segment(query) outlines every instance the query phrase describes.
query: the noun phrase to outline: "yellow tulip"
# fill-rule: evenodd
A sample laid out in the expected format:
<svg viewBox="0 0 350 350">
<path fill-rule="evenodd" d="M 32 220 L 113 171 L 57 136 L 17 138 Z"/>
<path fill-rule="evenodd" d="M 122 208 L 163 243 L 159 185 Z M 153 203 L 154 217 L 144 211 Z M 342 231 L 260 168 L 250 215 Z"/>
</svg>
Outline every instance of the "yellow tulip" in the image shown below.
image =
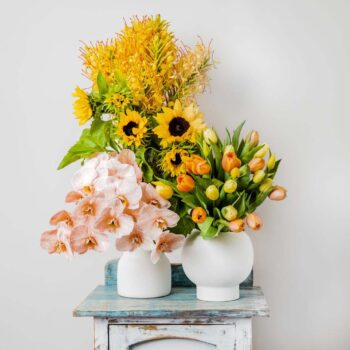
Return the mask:
<svg viewBox="0 0 350 350">
<path fill-rule="evenodd" d="M 263 170 L 260 170 L 256 171 L 253 177 L 253 182 L 256 184 L 260 182 L 264 179 L 265 175 L 265 172 Z"/>
<path fill-rule="evenodd" d="M 276 162 L 276 158 L 275 154 L 271 154 L 271 155 L 268 161 L 267 166 L 269 170 L 272 170 L 275 166 Z"/>
<path fill-rule="evenodd" d="M 272 188 L 273 184 L 273 180 L 269 178 L 265 179 L 259 187 L 259 190 L 262 192 L 267 192 Z"/>
<path fill-rule="evenodd" d="M 209 185 L 211 186 L 208 186 L 205 192 L 207 198 L 213 201 L 217 200 L 219 197 L 219 192 L 218 188 L 214 185 Z"/>
<path fill-rule="evenodd" d="M 225 207 L 221 210 L 223 216 L 226 220 L 231 221 L 235 219 L 236 219 L 237 215 L 238 214 L 236 209 L 231 205 L 229 205 Z"/>
<path fill-rule="evenodd" d="M 204 138 L 205 142 L 209 145 L 212 144 L 216 144 L 218 141 L 217 135 L 215 131 L 211 128 L 207 128 L 203 133 Z"/>
<path fill-rule="evenodd" d="M 224 188 L 223 186 L 225 193 L 234 193 L 232 192 L 236 191 L 237 187 L 237 182 L 235 180 L 231 179 L 227 180 L 224 184 Z"/>
<path fill-rule="evenodd" d="M 173 195 L 173 189 L 169 186 L 165 184 L 160 181 L 158 181 L 154 183 L 156 186 L 156 192 L 163 198 L 167 200 L 171 198 Z"/>
<path fill-rule="evenodd" d="M 234 179 L 238 178 L 240 175 L 240 169 L 236 167 L 237 168 L 233 168 L 230 173 L 231 177 Z"/>
<path fill-rule="evenodd" d="M 269 146 L 267 144 L 263 144 L 265 145 L 258 151 L 254 154 L 254 158 L 264 158 L 266 154 L 269 150 Z"/>
</svg>

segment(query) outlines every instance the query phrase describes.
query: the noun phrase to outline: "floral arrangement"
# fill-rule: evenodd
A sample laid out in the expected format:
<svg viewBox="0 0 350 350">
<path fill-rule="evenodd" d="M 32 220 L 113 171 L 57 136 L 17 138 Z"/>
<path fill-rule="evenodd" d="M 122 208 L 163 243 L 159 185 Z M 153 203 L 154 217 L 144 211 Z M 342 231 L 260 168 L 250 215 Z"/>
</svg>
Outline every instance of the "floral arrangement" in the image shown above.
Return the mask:
<svg viewBox="0 0 350 350">
<path fill-rule="evenodd" d="M 97 152 L 118 152 L 126 148 L 135 152 L 137 161 L 143 173 L 144 182 L 156 184 L 157 191 L 170 201 L 172 209 L 177 212 L 183 212 L 186 208 L 177 196 L 173 197 L 171 189 L 157 181 L 164 179 L 170 181 L 177 176 L 186 172 L 185 159 L 196 151 L 196 143 L 206 126 L 195 99 L 196 95 L 204 91 L 208 81 L 207 73 L 214 64 L 211 50 L 200 41 L 193 49 L 178 42 L 169 28 L 169 23 L 159 16 L 132 17 L 130 24 L 126 23 L 124 29 L 112 39 L 82 46 L 81 57 L 84 66 L 83 73 L 91 82 L 91 88 L 87 90 L 77 87 L 73 95 L 77 99 L 74 103 L 74 113 L 80 125 L 89 125 L 82 132 L 80 139 L 69 150 L 59 165 L 60 169 L 75 161 L 86 159 Z M 179 233 L 190 230 L 192 226 L 191 221 L 182 217 L 174 230 Z"/>
<path fill-rule="evenodd" d="M 129 150 L 124 150 L 119 153 L 100 153 L 85 161 L 84 165 L 74 174 L 72 181 L 73 190 L 66 195 L 66 202 L 75 204 L 75 208 L 70 212 L 63 210 L 55 214 L 50 220 L 50 224 L 55 226 L 54 229 L 44 232 L 41 237 L 41 247 L 51 253 L 64 253 L 70 256 L 74 253 L 83 254 L 90 250 L 101 252 L 105 251 L 109 245 L 108 232 L 116 237 L 116 248 L 121 251 L 133 251 L 138 247 L 151 252 L 151 259 L 153 263 L 157 262 L 161 253 L 168 252 L 181 246 L 185 236 L 173 234 L 165 229 L 173 227 L 177 224 L 179 217 L 175 212 L 169 210 L 170 202 L 161 197 L 152 185 L 141 181 L 142 173 L 136 162 L 134 153 Z"/>
<path fill-rule="evenodd" d="M 282 200 L 287 196 L 286 188 L 272 183 L 281 160 L 277 160 L 275 155 L 266 143 L 259 144 L 259 133 L 253 129 L 243 140 L 240 136 L 244 122 L 235 129 L 232 135 L 227 131 L 227 136 L 224 142 L 219 138 L 214 130 L 209 128 L 204 131 L 197 145 L 199 155 L 195 154 L 187 158 L 185 162 L 187 172 L 176 177 L 176 183 L 167 181 L 167 185 L 171 186 L 175 193 L 188 208 L 185 215 L 193 221 L 203 238 L 208 239 L 216 237 L 220 232 L 240 232 L 244 230 L 246 225 L 253 230 L 259 230 L 262 226 L 262 220 L 255 212 L 256 208 L 262 204 L 266 198 L 277 201 Z"/>
</svg>

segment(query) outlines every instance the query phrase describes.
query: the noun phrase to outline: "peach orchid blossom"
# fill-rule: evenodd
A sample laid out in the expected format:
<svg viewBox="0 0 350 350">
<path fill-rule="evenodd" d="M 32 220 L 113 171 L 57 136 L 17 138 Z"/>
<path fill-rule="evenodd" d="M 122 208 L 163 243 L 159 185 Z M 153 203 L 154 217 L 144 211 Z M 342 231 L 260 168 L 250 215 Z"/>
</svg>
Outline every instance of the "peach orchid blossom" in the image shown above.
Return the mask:
<svg viewBox="0 0 350 350">
<path fill-rule="evenodd" d="M 84 198 L 84 193 L 76 191 L 71 191 L 66 195 L 65 200 L 65 202 L 68 203 L 76 203 L 80 201 L 80 200 Z"/>
<path fill-rule="evenodd" d="M 105 178 L 101 178 L 95 183 L 96 189 L 104 193 L 107 200 L 112 200 L 119 199 L 123 204 L 125 208 L 131 209 L 135 209 L 139 208 L 142 195 L 142 191 L 140 185 L 136 182 L 125 180 L 116 180 L 113 176 L 109 176 Z"/>
<path fill-rule="evenodd" d="M 99 216 L 103 209 L 105 204 L 104 196 L 101 192 L 97 194 L 88 196 L 84 198 L 79 202 L 74 210 L 73 215 L 75 219 L 78 223 L 83 224 L 89 223 L 96 219 Z"/>
<path fill-rule="evenodd" d="M 160 208 L 169 208 L 171 204 L 170 203 L 170 202 L 159 195 L 156 190 L 151 184 L 145 183 L 141 183 L 142 193 L 142 199 L 141 199 L 144 203 L 153 205 Z"/>
<path fill-rule="evenodd" d="M 123 213 L 124 207 L 120 201 L 116 200 L 110 204 L 110 206 L 106 208 L 102 211 L 101 215 L 96 222 L 95 227 L 97 231 L 102 232 L 108 232 L 117 234 L 119 236 L 127 235 L 131 233 L 134 227 L 134 220 L 132 216 Z"/>
<path fill-rule="evenodd" d="M 56 226 L 57 225 L 60 223 L 65 223 L 67 226 L 72 227 L 74 226 L 74 222 L 73 218 L 71 214 L 65 210 L 61 210 L 52 216 L 49 223 L 52 225 Z"/>
<path fill-rule="evenodd" d="M 56 229 L 45 231 L 41 236 L 40 244 L 42 249 L 47 250 L 49 254 L 57 253 L 58 254 L 64 254 L 69 257 L 73 256 L 70 244 L 69 239 L 71 232 L 71 228 L 63 223 L 59 223 Z"/>
<path fill-rule="evenodd" d="M 134 168 L 138 183 L 139 182 L 142 180 L 142 172 L 136 161 L 135 153 L 128 149 L 123 149 L 117 156 L 118 160 L 122 163 L 131 165 Z"/>
<path fill-rule="evenodd" d="M 180 218 L 175 212 L 165 208 L 158 208 L 152 205 L 145 205 L 142 209 L 138 221 L 138 225 L 143 228 L 141 229 L 150 235 L 155 239 L 157 239 L 163 230 L 169 227 L 175 227 Z"/>
<path fill-rule="evenodd" d="M 94 250 L 100 252 L 107 251 L 109 244 L 109 239 L 107 235 L 103 233 L 94 232 L 89 225 L 82 225 L 75 227 L 72 231 L 70 238 L 70 242 L 72 251 L 80 254 L 84 254 L 89 250 Z"/>
<path fill-rule="evenodd" d="M 164 231 L 159 237 L 153 250 L 152 251 L 151 256 L 151 260 L 153 264 L 157 263 L 162 253 L 172 252 L 174 250 L 179 248 L 183 246 L 185 239 L 186 238 L 182 235 L 172 233 L 169 231 Z"/>
<path fill-rule="evenodd" d="M 145 250 L 150 251 L 154 248 L 154 244 L 153 240 L 136 226 L 135 226 L 133 231 L 129 234 L 121 237 L 116 240 L 116 246 L 117 250 L 122 251 L 133 251 L 139 247 Z"/>
</svg>

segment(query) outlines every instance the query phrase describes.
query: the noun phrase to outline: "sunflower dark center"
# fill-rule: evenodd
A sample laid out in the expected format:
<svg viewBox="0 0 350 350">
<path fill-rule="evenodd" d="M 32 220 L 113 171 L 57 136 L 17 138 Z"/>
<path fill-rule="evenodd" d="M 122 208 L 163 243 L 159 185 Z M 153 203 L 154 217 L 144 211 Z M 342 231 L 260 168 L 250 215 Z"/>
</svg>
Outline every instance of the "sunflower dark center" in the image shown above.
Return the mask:
<svg viewBox="0 0 350 350">
<path fill-rule="evenodd" d="M 133 132 L 133 128 L 137 127 L 137 123 L 133 121 L 130 121 L 128 124 L 123 127 L 123 129 L 124 133 L 128 136 L 130 136 L 134 135 Z"/>
<path fill-rule="evenodd" d="M 182 117 L 175 117 L 170 121 L 169 126 L 169 131 L 172 136 L 181 136 L 188 130 L 190 126 L 189 122 Z"/>
<path fill-rule="evenodd" d="M 176 153 L 175 158 L 173 159 L 171 159 L 171 163 L 174 165 L 180 165 L 182 161 L 181 157 L 179 153 Z"/>
</svg>

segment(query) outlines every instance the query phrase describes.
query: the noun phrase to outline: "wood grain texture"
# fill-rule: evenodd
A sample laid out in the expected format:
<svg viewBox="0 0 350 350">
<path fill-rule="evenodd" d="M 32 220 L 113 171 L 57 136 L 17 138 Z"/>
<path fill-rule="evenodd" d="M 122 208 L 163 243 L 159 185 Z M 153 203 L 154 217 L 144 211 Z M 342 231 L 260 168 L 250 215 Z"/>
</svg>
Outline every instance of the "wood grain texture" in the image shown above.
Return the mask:
<svg viewBox="0 0 350 350">
<path fill-rule="evenodd" d="M 187 277 L 184 272 L 183 268 L 181 264 L 172 264 L 172 287 L 194 287 L 194 285 Z M 117 285 L 117 273 L 118 259 L 114 259 L 106 263 L 105 268 L 105 285 L 108 286 Z M 245 281 L 240 284 L 240 287 L 253 287 L 253 269 L 250 274 Z"/>
<path fill-rule="evenodd" d="M 165 297 L 153 299 L 132 299 L 119 296 L 115 286 L 99 286 L 74 310 L 73 315 L 79 317 L 84 317 L 129 318 L 174 318 L 198 320 L 202 319 L 219 318 L 235 318 L 261 316 L 269 316 L 269 310 L 263 293 L 260 287 L 253 287 L 241 289 L 241 298 L 235 301 L 223 302 L 208 302 L 197 300 L 195 288 L 174 288 L 171 294 Z"/>
</svg>

